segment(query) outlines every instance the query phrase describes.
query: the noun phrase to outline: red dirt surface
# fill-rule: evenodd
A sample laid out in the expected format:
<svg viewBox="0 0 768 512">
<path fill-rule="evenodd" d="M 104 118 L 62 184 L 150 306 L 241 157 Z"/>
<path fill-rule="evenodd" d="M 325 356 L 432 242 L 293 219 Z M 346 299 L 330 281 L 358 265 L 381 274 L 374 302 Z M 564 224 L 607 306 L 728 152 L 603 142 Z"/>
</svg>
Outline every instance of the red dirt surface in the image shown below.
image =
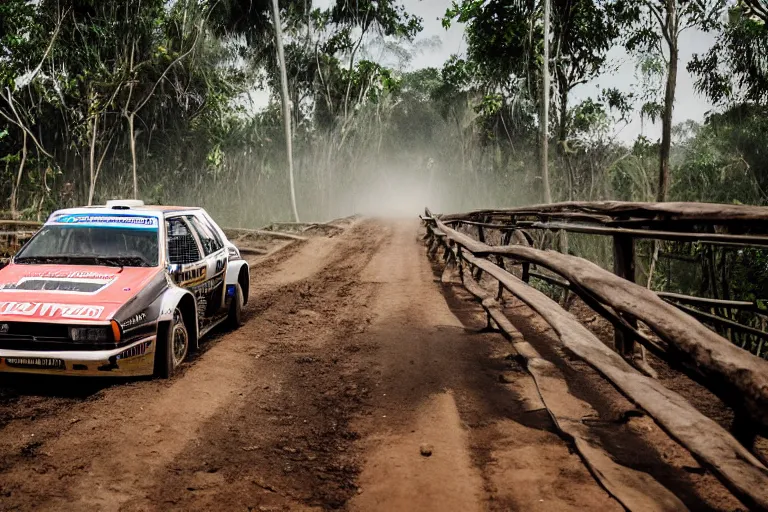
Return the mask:
<svg viewBox="0 0 768 512">
<path fill-rule="evenodd" d="M 618 503 L 599 486 L 566 441 L 557 435 L 529 377 L 512 359 L 500 334 L 486 331 L 483 310 L 460 288 L 439 283 L 440 270 L 427 260 L 415 221 L 361 220 L 340 233 L 291 244 L 268 256 L 253 261 L 251 294 L 243 328 L 217 334 L 170 380 L 109 381 L 0 376 L 0 510 L 261 510 L 347 509 L 352 510 L 622 510 Z M 511 319 L 545 357 L 564 369 L 572 393 L 593 404 L 605 426 L 604 447 L 617 461 L 652 474 L 694 510 L 738 510 L 740 503 L 646 417 L 617 421 L 632 406 L 592 371 L 559 350 L 549 330 L 529 310 L 511 301 L 508 305 Z"/>
</svg>

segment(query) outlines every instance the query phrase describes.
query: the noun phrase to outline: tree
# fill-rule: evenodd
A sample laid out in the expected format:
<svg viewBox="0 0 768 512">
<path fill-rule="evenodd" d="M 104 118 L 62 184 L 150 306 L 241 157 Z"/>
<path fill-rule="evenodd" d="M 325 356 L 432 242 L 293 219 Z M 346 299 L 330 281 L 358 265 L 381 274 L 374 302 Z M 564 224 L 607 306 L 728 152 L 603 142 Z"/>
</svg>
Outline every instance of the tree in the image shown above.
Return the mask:
<svg viewBox="0 0 768 512">
<path fill-rule="evenodd" d="M 56 25 L 48 39 L 45 49 L 36 66 L 23 74 L 20 73 L 24 64 L 31 64 L 29 57 L 34 54 L 33 47 L 29 42 L 31 38 L 20 37 L 16 31 L 25 24 L 40 28 L 32 23 L 34 12 L 28 3 L 15 1 L 0 7 L 0 12 L 6 17 L 6 21 L 0 22 L 0 47 L 4 56 L 4 64 L 0 69 L 0 84 L 4 89 L 0 94 L 7 107 L 0 109 L 0 117 L 21 132 L 22 142 L 18 160 L 18 167 L 10 198 L 10 207 L 12 218 L 18 218 L 18 195 L 28 157 L 29 141 L 33 142 L 38 152 L 51 157 L 31 130 L 35 121 L 23 104 L 17 98 L 39 75 L 44 64 L 49 57 L 59 35 L 63 19 L 69 11 L 59 13 Z M 9 164 L 10 160 L 6 155 L 5 162 Z M 14 61 L 21 56 L 22 61 Z M 7 135 L 7 129 L 3 133 Z"/>
<path fill-rule="evenodd" d="M 657 201 L 666 201 L 669 188 L 670 174 L 670 153 L 672 138 L 672 119 L 676 92 L 679 54 L 679 37 L 683 31 L 695 27 L 705 30 L 714 28 L 726 0 L 616 0 L 612 6 L 619 22 L 629 28 L 626 46 L 629 51 L 646 58 L 650 55 L 664 61 L 665 67 L 664 103 L 652 102 L 644 106 L 643 111 L 650 114 L 653 119 L 659 113 L 662 121 L 662 138 L 660 147 Z"/>
<path fill-rule="evenodd" d="M 291 198 L 291 203 L 295 222 L 299 222 L 299 217 L 297 209 L 294 180 L 292 140 L 291 131 L 291 113 L 284 52 L 280 17 L 278 4 L 277 0 L 272 0 L 273 12 L 273 22 L 277 51 L 278 63 L 280 67 L 282 106 L 286 148 L 289 174 L 289 183 Z"/>
<path fill-rule="evenodd" d="M 551 203 L 552 199 L 549 178 L 548 151 L 549 127 L 549 121 L 550 63 L 549 41 L 550 33 L 550 0 L 542 0 L 543 4 L 543 36 L 542 69 L 542 82 L 541 89 L 542 93 L 541 106 L 540 129 L 540 143 L 539 147 L 540 157 L 540 170 L 542 178 L 542 184 L 544 200 L 545 203 Z"/>
<path fill-rule="evenodd" d="M 717 40 L 710 50 L 704 55 L 695 55 L 688 66 L 688 70 L 697 76 L 696 85 L 697 90 L 704 93 L 715 103 L 737 102 L 748 101 L 763 105 L 768 104 L 768 61 L 764 58 L 768 51 L 768 7 L 760 0 L 741 0 L 729 10 L 727 19 L 719 28 Z"/>
<path fill-rule="evenodd" d="M 499 95 L 504 103 L 520 112 L 520 108 L 539 112 L 539 126 L 543 129 L 543 91 L 543 70 L 552 68 L 558 109 L 557 123 L 558 151 L 563 159 L 567 159 L 565 148 L 570 133 L 568 96 L 574 88 L 598 76 L 604 69 L 607 53 L 618 34 L 617 26 L 603 2 L 592 0 L 552 0 L 551 35 L 546 41 L 553 48 L 548 67 L 543 66 L 544 33 L 542 8 L 544 3 L 531 0 L 512 2 L 501 0 L 489 0 L 477 1 L 466 0 L 453 3 L 446 13 L 442 23 L 447 27 L 454 19 L 467 24 L 468 59 L 474 64 L 473 76 L 485 96 Z M 544 147 L 543 138 L 539 147 Z"/>
</svg>

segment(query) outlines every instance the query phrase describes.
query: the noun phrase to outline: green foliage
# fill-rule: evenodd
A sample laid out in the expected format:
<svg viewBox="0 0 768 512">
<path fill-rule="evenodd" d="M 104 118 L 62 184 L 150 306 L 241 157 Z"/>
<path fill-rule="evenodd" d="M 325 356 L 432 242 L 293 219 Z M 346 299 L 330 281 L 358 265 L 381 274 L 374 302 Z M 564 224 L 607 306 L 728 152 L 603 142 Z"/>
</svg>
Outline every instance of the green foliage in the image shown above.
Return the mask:
<svg viewBox="0 0 768 512">
<path fill-rule="evenodd" d="M 749 6 L 750 2 L 741 2 L 729 10 L 728 22 L 724 23 L 712 48 L 705 55 L 695 55 L 688 65 L 688 70 L 696 75 L 696 88 L 708 96 L 713 102 L 721 104 L 731 101 L 747 101 L 764 105 L 768 104 L 768 42 L 768 27 L 765 20 L 754 13 Z"/>
<path fill-rule="evenodd" d="M 737 200 L 749 204 L 766 204 L 768 200 L 768 151 L 764 142 L 768 127 L 768 109 L 745 103 L 720 114 L 712 114 L 703 126 L 695 126 L 690 136 L 678 145 L 681 160 L 672 189 L 673 197 L 680 200 L 697 200 L 713 202 L 731 203 Z"/>
</svg>

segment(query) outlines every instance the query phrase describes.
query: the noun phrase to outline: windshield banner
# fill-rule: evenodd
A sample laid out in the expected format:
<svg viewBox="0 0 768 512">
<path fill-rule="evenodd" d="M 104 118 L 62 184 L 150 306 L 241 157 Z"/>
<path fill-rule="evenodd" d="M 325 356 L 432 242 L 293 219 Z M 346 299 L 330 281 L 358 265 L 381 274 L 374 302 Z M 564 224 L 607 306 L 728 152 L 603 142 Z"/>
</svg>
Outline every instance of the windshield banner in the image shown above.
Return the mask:
<svg viewBox="0 0 768 512">
<path fill-rule="evenodd" d="M 49 225 L 62 225 L 88 227 L 110 227 L 158 230 L 158 218 L 151 216 L 131 215 L 95 214 L 82 213 L 84 214 L 67 214 L 56 217 L 47 223 Z"/>
</svg>

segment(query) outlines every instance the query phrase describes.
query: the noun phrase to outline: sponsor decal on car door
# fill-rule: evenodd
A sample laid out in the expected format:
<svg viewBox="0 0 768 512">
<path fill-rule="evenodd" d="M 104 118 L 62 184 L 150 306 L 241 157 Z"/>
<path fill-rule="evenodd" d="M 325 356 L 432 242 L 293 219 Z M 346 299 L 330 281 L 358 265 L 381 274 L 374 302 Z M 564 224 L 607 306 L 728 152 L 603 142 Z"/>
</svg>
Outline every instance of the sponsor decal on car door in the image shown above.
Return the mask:
<svg viewBox="0 0 768 512">
<path fill-rule="evenodd" d="M 198 238 L 205 255 L 205 263 L 208 278 L 194 290 L 198 301 L 198 311 L 201 319 L 204 318 L 206 322 L 211 320 L 221 311 L 224 304 L 225 290 L 224 286 L 227 262 L 227 251 L 217 234 L 199 218 L 193 215 L 187 218 Z"/>
</svg>

